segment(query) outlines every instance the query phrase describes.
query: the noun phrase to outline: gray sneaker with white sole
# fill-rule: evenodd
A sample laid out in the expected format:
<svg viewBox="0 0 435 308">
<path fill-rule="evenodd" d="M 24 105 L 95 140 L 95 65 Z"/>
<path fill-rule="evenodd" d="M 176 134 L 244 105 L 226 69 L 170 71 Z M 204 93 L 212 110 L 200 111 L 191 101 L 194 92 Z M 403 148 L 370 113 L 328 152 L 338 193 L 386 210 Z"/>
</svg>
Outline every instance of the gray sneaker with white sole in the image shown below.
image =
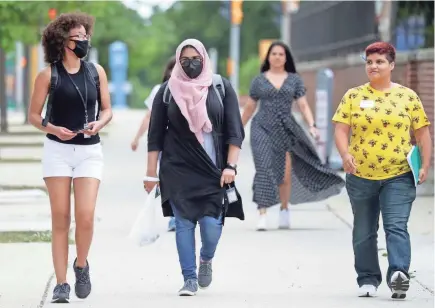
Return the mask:
<svg viewBox="0 0 435 308">
<path fill-rule="evenodd" d="M 187 280 L 186 280 L 182 288 L 178 291 L 178 295 L 181 296 L 194 296 L 198 290 L 198 284 L 197 280 L 193 279 L 189 279 Z"/>
<path fill-rule="evenodd" d="M 69 303 L 70 289 L 70 287 L 68 283 L 64 283 L 62 284 L 57 284 L 54 289 L 53 294 L 52 303 Z"/>
<path fill-rule="evenodd" d="M 84 268 L 81 268 L 76 266 L 77 258 L 74 262 L 73 267 L 75 274 L 76 278 L 75 289 L 76 296 L 81 299 L 84 299 L 88 297 L 91 292 L 92 287 L 90 279 L 90 275 L 89 270 L 90 270 L 88 261 Z"/>
<path fill-rule="evenodd" d="M 200 261 L 200 264 L 198 274 L 198 282 L 199 288 L 203 289 L 207 289 L 210 285 L 212 281 L 212 264 L 210 260 L 210 262 L 206 262 Z"/>
</svg>

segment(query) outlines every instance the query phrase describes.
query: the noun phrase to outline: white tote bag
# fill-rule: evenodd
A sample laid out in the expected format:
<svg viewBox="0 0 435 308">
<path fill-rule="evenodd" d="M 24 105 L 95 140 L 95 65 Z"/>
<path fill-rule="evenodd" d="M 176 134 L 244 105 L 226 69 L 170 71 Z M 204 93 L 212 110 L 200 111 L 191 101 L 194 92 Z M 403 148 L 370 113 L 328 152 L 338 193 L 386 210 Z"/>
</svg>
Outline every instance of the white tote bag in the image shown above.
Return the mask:
<svg viewBox="0 0 435 308">
<path fill-rule="evenodd" d="M 162 226 L 162 222 L 163 218 L 161 210 L 161 198 L 159 190 L 158 185 L 155 185 L 151 192 L 147 196 L 145 203 L 135 221 L 132 227 L 130 232 L 129 237 L 135 244 L 139 246 L 143 246 L 151 244 L 157 241 L 164 229 Z"/>
</svg>

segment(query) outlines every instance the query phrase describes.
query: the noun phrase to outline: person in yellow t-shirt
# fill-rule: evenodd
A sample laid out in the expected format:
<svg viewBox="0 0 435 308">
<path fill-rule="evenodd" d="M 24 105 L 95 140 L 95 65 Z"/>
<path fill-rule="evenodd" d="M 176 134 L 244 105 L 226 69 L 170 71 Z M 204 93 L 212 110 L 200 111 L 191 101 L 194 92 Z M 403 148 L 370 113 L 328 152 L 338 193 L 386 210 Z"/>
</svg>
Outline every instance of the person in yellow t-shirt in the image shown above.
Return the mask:
<svg viewBox="0 0 435 308">
<path fill-rule="evenodd" d="M 422 167 L 419 172 L 419 183 L 425 182 L 429 168 L 432 152 L 432 143 L 428 127 L 430 123 L 419 97 L 414 91 L 399 84 L 391 82 L 391 73 L 394 68 L 395 50 L 391 44 L 378 42 L 368 46 L 365 51 L 366 71 L 369 82 L 363 85 L 348 90 L 342 99 L 332 120 L 335 124 L 335 142 L 343 161 L 343 166 L 346 173 L 346 189 L 348 193 L 354 217 L 353 236 L 353 245 L 359 295 L 363 297 L 374 296 L 382 280 L 378 257 L 377 238 L 379 215 L 382 214 L 387 246 L 389 266 L 386 277 L 386 281 L 392 292 L 392 298 L 405 298 L 409 285 L 409 270 L 411 255 L 410 239 L 407 229 L 407 225 L 412 205 L 416 197 L 416 189 L 413 176 L 407 161 L 407 156 L 412 147 L 410 131 L 414 132 L 421 153 Z"/>
</svg>

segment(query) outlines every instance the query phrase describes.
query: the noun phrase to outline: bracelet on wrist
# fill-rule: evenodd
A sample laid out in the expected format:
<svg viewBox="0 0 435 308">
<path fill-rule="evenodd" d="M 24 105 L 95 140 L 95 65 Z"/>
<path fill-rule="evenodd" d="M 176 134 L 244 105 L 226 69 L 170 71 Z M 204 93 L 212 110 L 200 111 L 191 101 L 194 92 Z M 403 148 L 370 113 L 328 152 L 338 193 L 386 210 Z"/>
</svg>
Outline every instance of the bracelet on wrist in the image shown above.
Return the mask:
<svg viewBox="0 0 435 308">
<path fill-rule="evenodd" d="M 237 174 L 237 165 L 233 164 L 230 164 L 228 163 L 225 168 L 225 169 L 229 169 L 235 171 L 236 176 Z"/>
<path fill-rule="evenodd" d="M 159 178 L 157 177 L 155 177 L 145 176 L 143 179 L 144 182 L 159 182 Z"/>
</svg>

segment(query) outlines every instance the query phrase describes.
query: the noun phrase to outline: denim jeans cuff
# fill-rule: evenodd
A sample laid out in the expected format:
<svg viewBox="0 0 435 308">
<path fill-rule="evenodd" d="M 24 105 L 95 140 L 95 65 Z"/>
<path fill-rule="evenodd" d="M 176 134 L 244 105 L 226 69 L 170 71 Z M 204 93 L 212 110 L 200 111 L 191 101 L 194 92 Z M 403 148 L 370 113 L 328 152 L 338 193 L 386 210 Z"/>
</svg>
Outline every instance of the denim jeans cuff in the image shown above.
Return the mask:
<svg viewBox="0 0 435 308">
<path fill-rule="evenodd" d="M 183 279 L 184 277 L 184 281 L 191 280 L 198 280 L 196 273 L 195 275 L 184 276 Z"/>
<path fill-rule="evenodd" d="M 380 283 L 380 282 L 376 281 L 378 280 L 372 279 L 367 278 L 358 282 L 359 287 L 360 287 L 364 285 L 371 285 L 377 287 L 375 288 L 379 287 Z"/>
<path fill-rule="evenodd" d="M 206 258 L 200 257 L 200 263 L 211 263 L 212 259 L 213 258 L 209 259 L 211 258 Z"/>
</svg>

